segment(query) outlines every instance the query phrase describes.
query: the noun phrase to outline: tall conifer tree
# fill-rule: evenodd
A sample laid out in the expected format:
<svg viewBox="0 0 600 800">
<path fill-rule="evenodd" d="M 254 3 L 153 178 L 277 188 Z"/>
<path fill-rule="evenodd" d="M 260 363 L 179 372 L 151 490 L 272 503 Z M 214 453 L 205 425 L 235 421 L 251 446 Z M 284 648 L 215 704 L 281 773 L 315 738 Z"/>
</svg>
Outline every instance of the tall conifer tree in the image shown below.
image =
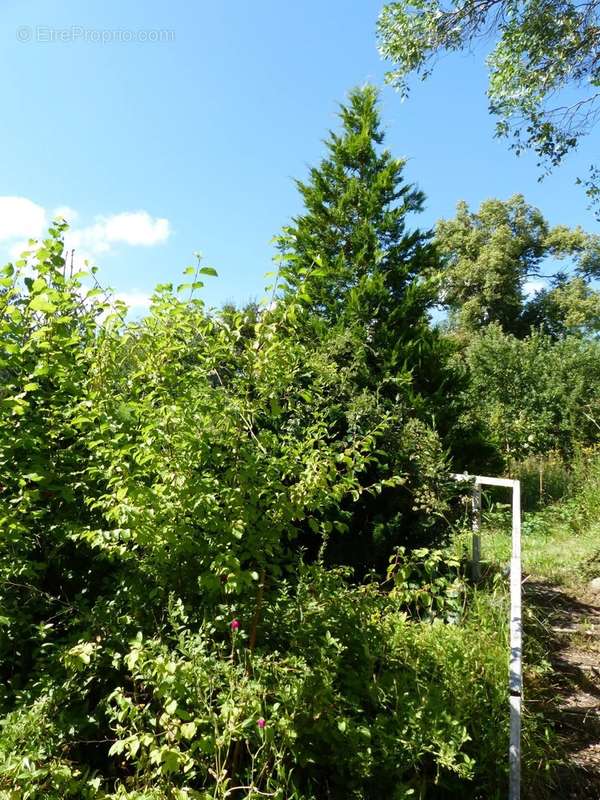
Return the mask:
<svg viewBox="0 0 600 800">
<path fill-rule="evenodd" d="M 309 297 L 312 312 L 328 325 L 361 327 L 367 337 L 374 357 L 372 365 L 378 375 L 403 368 L 415 369 L 416 363 L 408 351 L 423 352 L 424 340 L 431 340 L 427 311 L 436 297 L 425 277 L 436 264 L 429 233 L 407 229 L 407 215 L 422 211 L 424 196 L 415 186 L 403 180 L 404 161 L 393 157 L 383 146 L 384 138 L 379 114 L 377 90 L 371 86 L 351 90 L 347 104 L 340 107 L 341 133 L 331 132 L 325 142 L 327 154 L 318 167 L 311 168 L 307 181 L 296 181 L 306 209 L 278 237 L 279 246 L 287 255 L 286 279 L 294 291 L 301 285 Z"/>
<path fill-rule="evenodd" d="M 307 304 L 307 331 L 337 362 L 338 370 L 329 387 L 331 415 L 338 414 L 338 435 L 350 441 L 369 434 L 381 419 L 394 420 L 379 441 L 379 461 L 371 465 L 364 482 L 385 481 L 391 475 L 404 475 L 403 488 L 389 487 L 377 496 L 352 505 L 348 532 L 340 537 L 333 535 L 328 548 L 329 556 L 364 567 L 384 567 L 394 544 L 429 540 L 436 535 L 433 522 L 444 506 L 438 481 L 444 472 L 443 446 L 436 432 L 449 429 L 454 413 L 445 384 L 447 376 L 446 342 L 431 327 L 428 312 L 437 295 L 430 276 L 437 274 L 439 267 L 430 234 L 410 229 L 409 216 L 422 210 L 425 195 L 403 177 L 405 163 L 385 149 L 376 88 L 368 86 L 352 90 L 347 103 L 340 108 L 341 131 L 331 132 L 325 142 L 326 154 L 318 166 L 310 169 L 307 181 L 296 181 L 305 207 L 277 239 L 286 261 L 282 272 L 291 293 Z"/>
</svg>

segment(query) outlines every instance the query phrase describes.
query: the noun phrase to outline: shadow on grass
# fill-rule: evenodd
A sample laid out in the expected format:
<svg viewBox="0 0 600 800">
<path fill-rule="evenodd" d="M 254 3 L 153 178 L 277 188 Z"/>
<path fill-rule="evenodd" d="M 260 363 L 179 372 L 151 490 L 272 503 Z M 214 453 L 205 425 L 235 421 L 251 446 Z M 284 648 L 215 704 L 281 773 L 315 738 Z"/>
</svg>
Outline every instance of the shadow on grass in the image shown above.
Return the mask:
<svg viewBox="0 0 600 800">
<path fill-rule="evenodd" d="M 530 647 L 544 651 L 552 666 L 552 675 L 540 693 L 539 708 L 559 739 L 562 761 L 553 771 L 553 793 L 548 796 L 573 800 L 600 800 L 600 660 L 593 644 L 600 636 L 600 606 L 576 596 L 565 589 L 531 579 L 524 582 L 524 605 L 531 613 L 526 616 L 524 635 Z M 592 631 L 590 642 L 581 641 L 582 628 Z"/>
</svg>

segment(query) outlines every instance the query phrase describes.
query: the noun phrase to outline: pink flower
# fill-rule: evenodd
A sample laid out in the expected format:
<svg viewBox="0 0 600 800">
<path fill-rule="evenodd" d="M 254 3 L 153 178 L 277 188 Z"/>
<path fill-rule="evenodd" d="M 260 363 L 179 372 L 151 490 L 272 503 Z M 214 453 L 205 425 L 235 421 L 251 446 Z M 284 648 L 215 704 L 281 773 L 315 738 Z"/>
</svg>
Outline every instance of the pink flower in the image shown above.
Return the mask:
<svg viewBox="0 0 600 800">
<path fill-rule="evenodd" d="M 260 717 L 257 721 L 257 725 L 260 730 L 264 729 L 266 725 L 266 722 L 264 718 Z"/>
<path fill-rule="evenodd" d="M 236 631 L 240 628 L 240 623 L 237 619 L 233 619 L 230 624 L 230 626 L 231 630 L 235 632 Z"/>
</svg>

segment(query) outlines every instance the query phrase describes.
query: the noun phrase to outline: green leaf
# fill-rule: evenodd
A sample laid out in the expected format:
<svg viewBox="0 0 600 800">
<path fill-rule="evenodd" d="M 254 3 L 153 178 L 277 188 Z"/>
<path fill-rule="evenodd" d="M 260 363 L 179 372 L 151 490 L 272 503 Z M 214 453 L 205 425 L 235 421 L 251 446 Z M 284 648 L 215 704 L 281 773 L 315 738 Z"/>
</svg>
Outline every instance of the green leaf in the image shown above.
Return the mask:
<svg viewBox="0 0 600 800">
<path fill-rule="evenodd" d="M 179 751 L 172 749 L 163 749 L 162 754 L 163 772 L 168 773 L 173 773 L 177 771 L 179 767 Z"/>
<path fill-rule="evenodd" d="M 188 722 L 181 725 L 181 732 L 183 737 L 187 739 L 191 739 L 195 735 L 197 728 L 196 723 L 192 721 L 193 722 Z"/>
<path fill-rule="evenodd" d="M 32 472 L 22 475 L 27 480 L 38 483 L 42 482 L 46 480 L 47 476 L 36 472 Z"/>
<path fill-rule="evenodd" d="M 175 712 L 177 708 L 178 705 L 177 700 L 173 699 L 165 706 L 165 711 L 168 715 L 172 716 Z"/>
<path fill-rule="evenodd" d="M 116 740 L 111 746 L 108 752 L 109 755 L 119 755 L 124 752 L 126 742 L 122 740 Z"/>
<path fill-rule="evenodd" d="M 34 311 L 40 311 L 49 314 L 56 312 L 57 306 L 51 302 L 46 294 L 43 293 L 33 298 L 32 299 L 29 304 L 30 308 Z"/>
</svg>

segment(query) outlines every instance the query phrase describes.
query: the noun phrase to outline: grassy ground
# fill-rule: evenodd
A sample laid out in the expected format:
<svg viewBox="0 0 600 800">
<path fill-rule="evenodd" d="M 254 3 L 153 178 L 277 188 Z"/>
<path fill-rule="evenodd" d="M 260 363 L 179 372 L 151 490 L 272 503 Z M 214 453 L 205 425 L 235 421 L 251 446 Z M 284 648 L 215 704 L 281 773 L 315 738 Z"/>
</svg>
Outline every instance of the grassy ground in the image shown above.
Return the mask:
<svg viewBox="0 0 600 800">
<path fill-rule="evenodd" d="M 600 564 L 597 559 L 600 548 L 600 520 L 594 523 L 580 518 L 575 502 L 568 502 L 550 507 L 542 511 L 525 513 L 522 525 L 522 563 L 524 576 L 534 576 L 538 580 L 544 580 L 555 585 L 575 588 L 584 586 L 591 578 L 600 574 Z M 482 556 L 488 565 L 496 566 L 509 563 L 511 550 L 510 517 L 506 512 L 498 511 L 487 515 L 482 536 Z"/>
</svg>

